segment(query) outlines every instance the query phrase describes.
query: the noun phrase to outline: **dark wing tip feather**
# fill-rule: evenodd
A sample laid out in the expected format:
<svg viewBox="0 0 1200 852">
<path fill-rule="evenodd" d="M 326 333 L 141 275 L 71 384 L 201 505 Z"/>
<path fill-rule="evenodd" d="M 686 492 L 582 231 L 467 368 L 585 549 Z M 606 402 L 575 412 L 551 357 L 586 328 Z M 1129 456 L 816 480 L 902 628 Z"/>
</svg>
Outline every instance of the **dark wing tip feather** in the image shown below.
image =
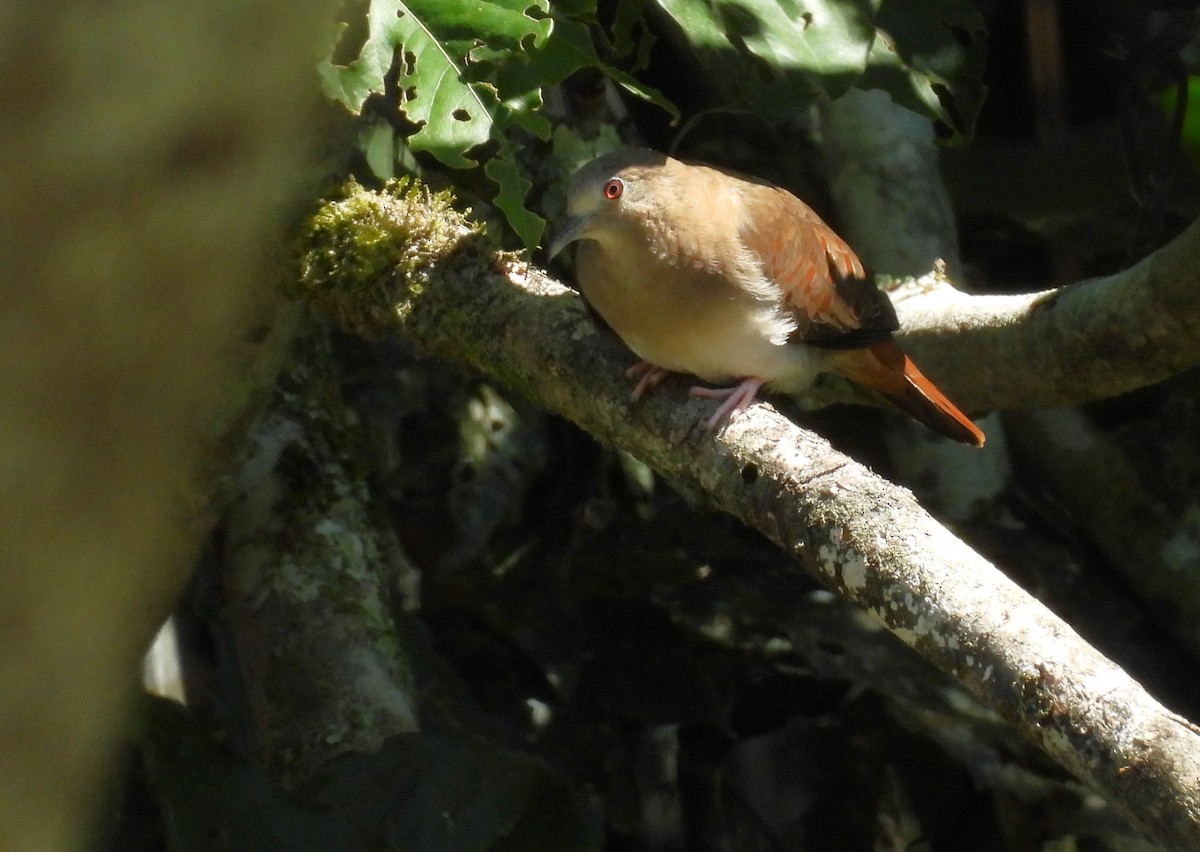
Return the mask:
<svg viewBox="0 0 1200 852">
<path fill-rule="evenodd" d="M 806 327 L 800 339 L 804 342 L 821 348 L 836 349 L 862 348 L 890 338 L 893 332 L 899 329 L 899 321 L 895 309 L 886 293 L 878 289 L 871 280 L 864 278 L 835 279 L 834 286 L 838 297 L 850 307 L 859 323 L 857 328 L 842 328 L 817 322 Z"/>
</svg>

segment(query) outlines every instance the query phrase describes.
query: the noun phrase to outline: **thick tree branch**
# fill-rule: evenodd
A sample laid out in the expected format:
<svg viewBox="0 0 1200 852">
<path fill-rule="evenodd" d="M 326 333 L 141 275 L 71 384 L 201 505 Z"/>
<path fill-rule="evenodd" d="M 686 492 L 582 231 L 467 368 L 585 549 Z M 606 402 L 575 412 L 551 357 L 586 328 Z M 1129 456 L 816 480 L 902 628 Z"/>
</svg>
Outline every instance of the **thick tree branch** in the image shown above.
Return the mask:
<svg viewBox="0 0 1200 852">
<path fill-rule="evenodd" d="M 989 450 L 1009 448 L 1026 467 L 1037 471 L 1037 487 L 1069 514 L 1076 528 L 1105 555 L 1147 607 L 1153 618 L 1194 654 L 1200 651 L 1200 559 L 1185 523 L 1168 510 L 1156 490 L 1146 488 L 1127 455 L 1076 409 L 1066 407 L 1007 414 L 1002 432 L 997 416 L 985 427 L 991 439 Z M 869 267 L 894 275 L 922 274 L 940 257 L 951 271 L 960 269 L 953 213 L 937 166 L 938 156 L 930 123 L 894 104 L 885 93 L 852 91 L 845 96 L 822 105 L 823 143 L 831 189 L 844 219 L 846 234 Z M 943 493 L 963 494 L 962 488 L 946 488 L 944 484 L 965 482 L 975 486 L 968 494 L 986 496 L 986 485 L 1007 483 L 1008 478 L 990 475 L 1008 464 L 993 453 L 975 453 L 950 466 L 936 456 L 924 471 L 913 467 L 940 445 L 910 440 L 893 460 L 905 469 L 905 482 L 938 482 L 933 495 L 942 514 L 957 503 L 943 498 Z M 908 305 L 928 311 L 928 298 L 908 287 Z M 1027 382 L 1021 366 L 1007 367 L 1009 374 Z M 897 429 L 889 433 L 890 444 L 911 433 Z M 956 517 L 968 517 L 959 507 Z"/>
<path fill-rule="evenodd" d="M 927 515 L 910 495 L 833 450 L 824 439 L 800 429 L 765 406 L 755 407 L 715 437 L 701 432 L 705 403 L 686 399 L 683 381 L 668 381 L 644 402 L 631 405 L 622 371 L 634 358 L 616 341 L 596 332 L 575 295 L 532 268 L 510 259 L 488 270 L 464 228 L 447 260 L 423 267 L 420 286 L 388 294 L 397 330 L 435 353 L 466 362 L 582 426 L 605 442 L 641 458 L 688 495 L 741 518 L 796 555 L 805 568 L 832 589 L 874 615 L 892 632 L 1009 720 L 1066 768 L 1107 796 L 1158 842 L 1175 849 L 1200 845 L 1200 739 L 1192 727 L 1160 706 L 1127 674 L 1084 642 L 1072 629 Z"/>
</svg>

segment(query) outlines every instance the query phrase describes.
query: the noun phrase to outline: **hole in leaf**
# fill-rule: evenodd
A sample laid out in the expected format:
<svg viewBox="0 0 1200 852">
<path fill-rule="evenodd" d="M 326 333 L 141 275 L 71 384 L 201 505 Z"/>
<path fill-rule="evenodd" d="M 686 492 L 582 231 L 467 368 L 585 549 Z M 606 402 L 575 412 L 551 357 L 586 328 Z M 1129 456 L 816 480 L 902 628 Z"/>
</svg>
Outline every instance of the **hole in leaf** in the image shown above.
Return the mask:
<svg viewBox="0 0 1200 852">
<path fill-rule="evenodd" d="M 471 46 L 467 48 L 463 56 L 464 64 L 468 66 L 474 65 L 480 63 L 480 58 L 476 56 L 476 52 L 487 47 L 486 43 L 482 40 L 477 38 L 472 40 Z M 483 61 L 487 61 L 488 58 L 485 54 Z"/>
<path fill-rule="evenodd" d="M 804 23 L 802 28 L 807 29 L 812 26 L 813 22 L 813 17 L 812 13 L 808 12 L 804 12 L 800 16 Z"/>
<path fill-rule="evenodd" d="M 465 122 L 472 120 L 470 114 L 466 109 L 459 108 L 452 112 L 452 116 L 455 120 Z"/>
</svg>

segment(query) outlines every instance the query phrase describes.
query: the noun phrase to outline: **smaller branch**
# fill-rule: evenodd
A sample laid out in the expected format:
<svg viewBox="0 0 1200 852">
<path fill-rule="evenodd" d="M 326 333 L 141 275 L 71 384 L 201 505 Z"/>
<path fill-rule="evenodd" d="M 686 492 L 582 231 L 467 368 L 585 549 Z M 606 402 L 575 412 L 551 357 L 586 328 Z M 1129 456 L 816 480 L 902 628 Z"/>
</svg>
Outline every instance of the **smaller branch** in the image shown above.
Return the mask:
<svg viewBox="0 0 1200 852">
<path fill-rule="evenodd" d="M 921 365 L 929 364 L 931 377 L 966 410 L 1021 409 L 1062 406 L 1107 398 L 1157 382 L 1200 364 L 1200 292 L 1196 271 L 1200 266 L 1200 219 L 1170 243 L 1124 272 L 1039 293 L 1010 296 L 970 296 L 951 287 L 937 274 L 893 293 L 907 346 Z"/>
</svg>

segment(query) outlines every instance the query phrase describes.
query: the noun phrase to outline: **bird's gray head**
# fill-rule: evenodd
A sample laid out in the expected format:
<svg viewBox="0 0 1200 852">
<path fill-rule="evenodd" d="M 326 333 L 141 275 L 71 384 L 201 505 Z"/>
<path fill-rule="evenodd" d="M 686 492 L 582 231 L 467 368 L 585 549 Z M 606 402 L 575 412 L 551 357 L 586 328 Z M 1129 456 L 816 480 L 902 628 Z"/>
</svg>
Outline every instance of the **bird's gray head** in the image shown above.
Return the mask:
<svg viewBox="0 0 1200 852">
<path fill-rule="evenodd" d="M 606 232 L 646 212 L 645 208 L 651 203 L 651 194 L 660 192 L 665 168 L 672 161 L 665 155 L 645 148 L 629 148 L 612 152 L 593 160 L 581 168 L 571 179 L 567 193 L 567 213 L 548 249 L 551 259 L 570 243 L 582 239 L 598 239 Z"/>
</svg>

